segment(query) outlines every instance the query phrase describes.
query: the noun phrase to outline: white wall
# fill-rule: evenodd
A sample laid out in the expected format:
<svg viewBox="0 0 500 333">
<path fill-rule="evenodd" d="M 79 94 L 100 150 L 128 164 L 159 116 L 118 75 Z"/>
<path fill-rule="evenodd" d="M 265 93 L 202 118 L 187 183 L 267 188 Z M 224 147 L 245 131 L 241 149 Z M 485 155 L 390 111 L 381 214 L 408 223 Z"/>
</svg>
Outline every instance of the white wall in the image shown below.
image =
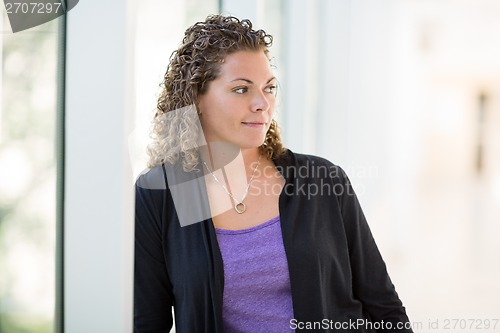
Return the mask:
<svg viewBox="0 0 500 333">
<path fill-rule="evenodd" d="M 134 98 L 132 89 L 134 12 L 131 1 L 123 0 L 113 0 L 107 1 L 88 0 L 80 2 L 68 15 L 67 23 L 66 116 L 66 135 L 64 243 L 64 322 L 66 333 L 132 332 L 133 224 L 133 182 L 128 153 L 128 142 Z"/>
</svg>

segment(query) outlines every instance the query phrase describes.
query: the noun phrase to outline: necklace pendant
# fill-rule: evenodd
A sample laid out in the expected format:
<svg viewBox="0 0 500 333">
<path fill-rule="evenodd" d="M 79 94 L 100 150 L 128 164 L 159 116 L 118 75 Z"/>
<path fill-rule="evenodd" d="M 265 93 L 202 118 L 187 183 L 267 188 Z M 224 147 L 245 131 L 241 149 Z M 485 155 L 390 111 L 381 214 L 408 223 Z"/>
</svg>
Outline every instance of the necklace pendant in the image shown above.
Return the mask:
<svg viewBox="0 0 500 333">
<path fill-rule="evenodd" d="M 245 212 L 246 210 L 246 206 L 243 202 L 239 202 L 234 205 L 234 207 L 235 211 L 239 214 L 241 214 Z"/>
</svg>

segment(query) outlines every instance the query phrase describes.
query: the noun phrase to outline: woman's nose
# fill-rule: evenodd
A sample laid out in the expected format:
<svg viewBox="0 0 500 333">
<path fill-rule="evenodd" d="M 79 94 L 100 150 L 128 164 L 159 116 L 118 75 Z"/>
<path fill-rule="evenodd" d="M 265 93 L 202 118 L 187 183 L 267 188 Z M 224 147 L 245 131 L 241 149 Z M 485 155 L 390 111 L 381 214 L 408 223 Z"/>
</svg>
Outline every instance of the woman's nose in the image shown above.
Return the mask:
<svg viewBox="0 0 500 333">
<path fill-rule="evenodd" d="M 258 93 L 255 97 L 253 102 L 252 111 L 257 112 L 261 112 L 268 111 L 270 108 L 270 102 L 266 96 L 262 93 Z"/>
</svg>

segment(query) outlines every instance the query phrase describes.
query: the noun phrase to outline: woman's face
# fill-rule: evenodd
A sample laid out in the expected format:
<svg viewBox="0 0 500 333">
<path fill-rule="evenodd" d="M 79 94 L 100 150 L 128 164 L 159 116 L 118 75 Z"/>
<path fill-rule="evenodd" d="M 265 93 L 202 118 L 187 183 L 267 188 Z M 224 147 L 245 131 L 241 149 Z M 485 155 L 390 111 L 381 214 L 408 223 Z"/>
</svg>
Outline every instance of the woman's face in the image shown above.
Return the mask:
<svg viewBox="0 0 500 333">
<path fill-rule="evenodd" d="M 263 143 L 275 110 L 275 100 L 276 80 L 272 72 L 268 58 L 263 51 L 238 51 L 227 56 L 221 66 L 219 77 L 210 82 L 207 92 L 199 96 L 198 106 L 201 113 L 200 119 L 206 141 L 211 142 L 225 142 L 234 144 L 243 149 L 260 147 Z"/>
</svg>

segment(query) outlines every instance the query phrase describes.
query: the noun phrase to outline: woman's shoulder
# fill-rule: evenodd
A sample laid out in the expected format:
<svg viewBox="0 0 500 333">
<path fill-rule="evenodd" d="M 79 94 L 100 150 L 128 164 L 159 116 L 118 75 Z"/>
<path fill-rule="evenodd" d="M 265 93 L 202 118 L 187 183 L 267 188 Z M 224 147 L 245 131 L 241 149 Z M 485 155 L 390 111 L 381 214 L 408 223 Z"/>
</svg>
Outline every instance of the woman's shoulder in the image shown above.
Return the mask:
<svg viewBox="0 0 500 333">
<path fill-rule="evenodd" d="M 302 164 L 320 165 L 337 167 L 339 166 L 335 164 L 329 160 L 323 157 L 311 154 L 295 153 L 298 162 Z"/>
<path fill-rule="evenodd" d="M 135 184 L 138 189 L 153 190 L 165 190 L 167 187 L 166 177 L 163 165 L 159 165 L 154 167 L 145 169 L 137 178 Z"/>
<path fill-rule="evenodd" d="M 284 155 L 277 161 L 277 165 L 281 167 L 292 168 L 296 168 L 298 173 L 299 172 L 307 170 L 309 174 L 317 176 L 324 175 L 330 178 L 345 178 L 345 171 L 338 165 L 323 157 L 315 155 L 309 154 L 297 153 L 287 149 Z"/>
</svg>

